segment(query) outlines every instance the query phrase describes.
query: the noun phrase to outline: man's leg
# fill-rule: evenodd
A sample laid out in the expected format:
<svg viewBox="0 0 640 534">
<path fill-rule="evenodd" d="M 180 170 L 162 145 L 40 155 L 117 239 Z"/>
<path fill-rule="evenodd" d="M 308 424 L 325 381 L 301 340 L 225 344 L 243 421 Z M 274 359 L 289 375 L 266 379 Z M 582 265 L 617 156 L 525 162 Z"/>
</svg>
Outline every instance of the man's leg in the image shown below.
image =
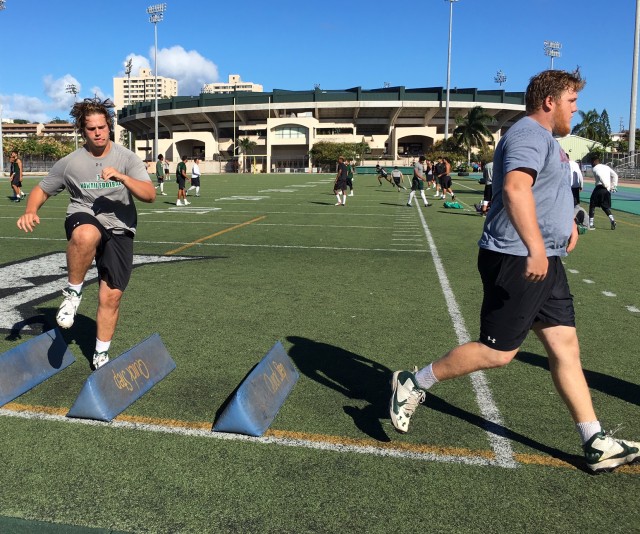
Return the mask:
<svg viewBox="0 0 640 534">
<path fill-rule="evenodd" d="M 97 227 L 91 224 L 81 224 L 74 229 L 68 244 L 66 254 L 69 283 L 75 285 L 83 283 L 87 272 L 95 258 L 96 252 L 101 240 L 101 234 Z"/>
<path fill-rule="evenodd" d="M 396 371 L 392 377 L 392 395 L 390 401 L 390 419 L 397 432 L 406 433 L 412 416 L 418 404 L 422 403 L 425 398 L 425 391 L 438 382 L 464 376 L 479 370 L 503 366 L 509 363 L 517 353 L 518 349 L 507 351 L 498 351 L 478 342 L 469 342 L 455 348 L 439 359 L 416 373 L 408 371 Z"/>
<path fill-rule="evenodd" d="M 543 326 L 534 326 L 534 330 L 544 345 L 547 352 L 552 376 L 555 386 L 569 410 L 581 438 L 587 467 L 593 471 L 605 471 L 640 460 L 640 443 L 616 438 L 604 432 L 595 414 L 589 390 L 580 361 L 579 345 L 575 328 L 564 326 Z"/>
<path fill-rule="evenodd" d="M 564 326 L 535 325 L 533 329 L 543 344 L 548 355 L 551 374 L 555 387 L 565 403 L 575 423 L 579 423 L 597 421 L 590 393 L 581 364 L 579 344 L 575 327 Z"/>
<path fill-rule="evenodd" d="M 97 325 L 97 339 L 107 342 L 112 340 L 116 327 L 119 315 L 119 307 L 123 292 L 119 289 L 111 288 L 105 280 L 101 280 L 99 285 L 98 306 L 96 321 Z"/>
</svg>

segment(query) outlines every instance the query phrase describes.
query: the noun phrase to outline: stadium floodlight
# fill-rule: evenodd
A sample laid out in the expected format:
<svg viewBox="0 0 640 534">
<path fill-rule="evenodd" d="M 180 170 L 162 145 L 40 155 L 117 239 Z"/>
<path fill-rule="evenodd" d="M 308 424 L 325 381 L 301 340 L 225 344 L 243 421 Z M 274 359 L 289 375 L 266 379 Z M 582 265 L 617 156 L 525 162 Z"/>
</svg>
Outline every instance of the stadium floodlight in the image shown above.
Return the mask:
<svg viewBox="0 0 640 534">
<path fill-rule="evenodd" d="M 629 156 L 633 156 L 633 167 L 637 168 L 637 161 L 635 157 L 636 149 L 636 127 L 637 105 L 637 92 L 638 70 L 640 39 L 640 0 L 636 0 L 636 12 L 634 38 L 633 58 L 632 63 L 632 79 L 630 105 L 629 136 Z"/>
<path fill-rule="evenodd" d="M 125 65 L 125 73 L 127 77 L 127 92 L 126 105 L 129 105 L 131 102 L 131 93 L 130 80 L 130 76 L 132 69 L 132 58 L 129 58 Z M 132 149 L 132 136 L 130 130 L 128 133 L 129 149 Z"/>
<path fill-rule="evenodd" d="M 498 70 L 494 78 L 495 83 L 498 83 L 501 87 L 503 83 L 506 83 L 508 77 L 504 74 L 502 70 Z"/>
<path fill-rule="evenodd" d="M 448 43 L 447 73 L 446 92 L 446 103 L 445 116 L 444 139 L 448 140 L 449 120 L 450 92 L 450 77 L 451 55 L 452 33 L 452 25 L 453 7 L 453 3 L 460 0 L 444 0 L 450 2 L 449 30 Z"/>
<path fill-rule="evenodd" d="M 5 0 L 0 0 L 0 10 L 4 10 L 6 6 L 5 5 Z"/>
<path fill-rule="evenodd" d="M 552 41 L 544 41 L 544 50 L 546 56 L 550 57 L 550 69 L 554 70 L 553 63 L 555 57 L 561 57 L 560 49 L 562 48 L 562 44 L 558 42 Z"/>
<path fill-rule="evenodd" d="M 152 160 L 153 161 L 157 160 L 158 150 L 158 83 L 157 40 L 157 24 L 163 20 L 163 14 L 167 7 L 167 3 L 157 4 L 148 7 L 147 12 L 150 16 L 148 21 L 154 25 L 154 61 L 155 65 L 154 94 L 155 107 L 154 120 L 154 126 L 155 130 Z"/>
<path fill-rule="evenodd" d="M 79 92 L 78 88 L 76 84 L 70 83 L 71 84 L 66 84 L 65 88 L 65 92 L 69 94 L 73 94 L 74 96 L 74 105 L 76 102 L 76 96 Z M 76 151 L 78 148 L 78 144 L 77 133 L 74 127 L 74 137 Z"/>
</svg>

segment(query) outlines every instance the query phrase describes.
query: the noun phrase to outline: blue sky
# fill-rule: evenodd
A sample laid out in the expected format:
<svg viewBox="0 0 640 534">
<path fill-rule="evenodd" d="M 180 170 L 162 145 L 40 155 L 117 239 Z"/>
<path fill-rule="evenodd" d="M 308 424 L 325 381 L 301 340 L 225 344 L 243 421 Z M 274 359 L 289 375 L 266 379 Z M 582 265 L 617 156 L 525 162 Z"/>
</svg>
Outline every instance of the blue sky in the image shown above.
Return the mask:
<svg viewBox="0 0 640 534">
<path fill-rule="evenodd" d="M 310 90 L 318 83 L 323 89 L 378 88 L 387 82 L 393 86 L 418 87 L 445 86 L 450 3 L 445 0 L 408 0 L 397 2 L 350 0 L 314 2 L 295 0 L 245 0 L 241 2 L 215 2 L 208 0 L 168 0 L 163 22 L 158 24 L 158 74 L 178 79 L 180 95 L 198 95 L 203 84 L 226 79 L 229 74 L 239 74 L 243 80 L 263 84 L 265 92 L 275 89 Z M 493 80 L 499 69 L 506 74 L 505 91 L 524 91 L 531 75 L 550 67 L 550 58 L 544 55 L 544 40 L 562 42 L 561 57 L 554 60 L 554 68 L 573 70 L 577 65 L 588 82 L 577 103 L 582 111 L 607 109 L 613 132 L 629 125 L 634 30 L 636 1 L 630 0 L 461 0 L 453 4 L 451 87 L 500 88 Z M 67 119 L 73 96 L 64 92 L 65 84 L 74 83 L 81 89 L 77 97 L 114 95 L 112 77 L 124 75 L 124 63 L 131 56 L 136 74 L 138 66 L 153 66 L 154 31 L 146 12 L 151 0 L 112 0 L 100 2 L 61 0 L 6 0 L 6 9 L 0 12 L 0 65 L 0 100 L 5 118 L 20 118 L 41 122 L 57 117 Z"/>
</svg>

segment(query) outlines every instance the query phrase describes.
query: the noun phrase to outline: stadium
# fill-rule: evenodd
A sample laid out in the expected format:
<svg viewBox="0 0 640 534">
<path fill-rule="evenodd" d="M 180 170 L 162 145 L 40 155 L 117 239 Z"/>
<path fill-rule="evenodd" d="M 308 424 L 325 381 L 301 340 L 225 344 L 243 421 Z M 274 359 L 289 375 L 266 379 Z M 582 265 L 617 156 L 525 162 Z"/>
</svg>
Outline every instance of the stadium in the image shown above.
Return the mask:
<svg viewBox="0 0 640 534">
<path fill-rule="evenodd" d="M 238 152 L 238 140 L 246 137 L 257 144 L 250 158 L 255 164 L 254 172 L 312 172 L 314 163 L 309 161 L 309 150 L 319 141 L 354 143 L 366 142 L 371 152 L 363 155 L 363 160 L 375 161 L 381 159 L 400 164 L 409 164 L 413 157 L 424 153 L 444 136 L 446 108 L 446 89 L 441 87 L 423 88 L 407 88 L 400 86 L 367 90 L 360 87 L 342 90 L 316 90 L 309 91 L 275 90 L 268 92 L 239 92 L 232 94 L 207 94 L 158 100 L 158 152 L 175 163 L 184 155 L 203 159 L 205 172 L 233 171 Z M 450 133 L 455 127 L 455 117 L 466 115 L 471 108 L 480 106 L 495 119 L 489 126 L 496 143 L 506 129 L 525 114 L 524 93 L 499 90 L 459 89 L 453 88 L 449 95 Z M 141 102 L 123 107 L 118 116 L 118 124 L 136 135 L 136 151 L 141 158 L 151 161 L 155 127 L 154 102 Z"/>
</svg>

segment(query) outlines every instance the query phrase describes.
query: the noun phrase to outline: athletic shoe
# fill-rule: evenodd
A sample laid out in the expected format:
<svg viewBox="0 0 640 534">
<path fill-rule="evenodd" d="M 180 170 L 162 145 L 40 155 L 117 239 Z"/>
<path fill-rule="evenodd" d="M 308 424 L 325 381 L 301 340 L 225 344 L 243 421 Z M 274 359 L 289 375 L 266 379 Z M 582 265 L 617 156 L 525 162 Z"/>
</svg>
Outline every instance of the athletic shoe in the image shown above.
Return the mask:
<svg viewBox="0 0 640 534">
<path fill-rule="evenodd" d="M 391 422 L 396 430 L 401 433 L 407 433 L 410 419 L 418 405 L 424 402 L 426 395 L 426 391 L 419 387 L 414 374 L 408 371 L 396 371 L 393 375 L 391 384 L 392 386 L 392 394 L 389 407 Z"/>
<path fill-rule="evenodd" d="M 412 205 L 409 203 L 406 204 L 407 207 L 411 207 Z"/>
<path fill-rule="evenodd" d="M 594 225 L 592 224 L 589 225 L 589 230 L 594 230 L 596 229 Z"/>
<path fill-rule="evenodd" d="M 176 202 L 176 206 L 181 206 L 183 205 L 181 200 L 177 200 Z"/>
<path fill-rule="evenodd" d="M 162 197 L 163 196 L 167 196 L 167 194 L 163 192 L 161 192 Z"/>
<path fill-rule="evenodd" d="M 109 362 L 109 356 L 107 351 L 99 352 L 94 351 L 92 364 L 93 363 L 94 370 L 98 369 L 104 365 Z"/>
<path fill-rule="evenodd" d="M 451 201 L 455 201 L 455 196 L 453 193 L 451 196 Z"/>
<path fill-rule="evenodd" d="M 188 205 L 192 204 L 190 202 L 186 200 L 186 197 L 184 200 L 184 205 Z"/>
<path fill-rule="evenodd" d="M 200 195 L 198 194 L 195 195 L 196 197 L 200 197 Z"/>
<path fill-rule="evenodd" d="M 339 206 L 343 205 L 342 202 L 338 202 L 334 205 Z"/>
<path fill-rule="evenodd" d="M 73 325 L 76 312 L 82 299 L 82 293 L 79 294 L 71 288 L 62 289 L 63 296 L 64 298 L 58 310 L 56 317 L 57 324 L 62 328 L 66 329 L 71 327 Z"/>
<path fill-rule="evenodd" d="M 423 207 L 430 207 L 433 205 L 428 203 L 423 205 L 425 206 Z"/>
<path fill-rule="evenodd" d="M 593 436 L 588 442 L 583 445 L 584 454 L 589 470 L 596 471 L 611 470 L 619 466 L 631 463 L 640 459 L 640 443 L 625 440 L 613 439 L 610 434 L 601 431 Z"/>
<path fill-rule="evenodd" d="M 352 197 L 353 195 L 354 197 L 353 191 L 351 192 L 350 193 L 348 196 Z"/>
<path fill-rule="evenodd" d="M 611 223 L 611 230 L 615 230 L 617 225 L 615 220 L 612 220 Z"/>
</svg>

